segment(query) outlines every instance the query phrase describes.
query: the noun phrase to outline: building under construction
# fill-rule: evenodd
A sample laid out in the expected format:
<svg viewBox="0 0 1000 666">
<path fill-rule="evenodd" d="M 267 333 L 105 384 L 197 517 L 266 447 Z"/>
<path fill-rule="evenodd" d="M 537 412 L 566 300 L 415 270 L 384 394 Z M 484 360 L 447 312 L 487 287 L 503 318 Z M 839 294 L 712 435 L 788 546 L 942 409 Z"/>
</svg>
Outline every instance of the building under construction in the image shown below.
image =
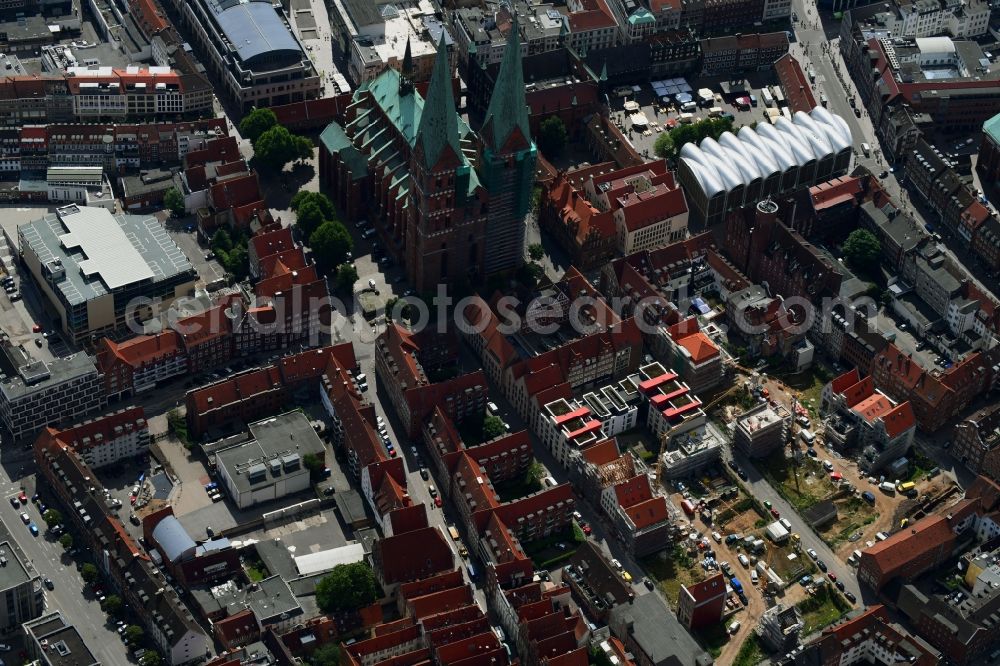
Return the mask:
<svg viewBox="0 0 1000 666">
<path fill-rule="evenodd" d="M 773 404 L 763 403 L 742 414 L 737 420 L 734 435 L 734 445 L 740 452 L 749 457 L 758 458 L 764 457 L 783 446 L 787 439 L 791 422 L 791 413 L 780 403 Z"/>
</svg>

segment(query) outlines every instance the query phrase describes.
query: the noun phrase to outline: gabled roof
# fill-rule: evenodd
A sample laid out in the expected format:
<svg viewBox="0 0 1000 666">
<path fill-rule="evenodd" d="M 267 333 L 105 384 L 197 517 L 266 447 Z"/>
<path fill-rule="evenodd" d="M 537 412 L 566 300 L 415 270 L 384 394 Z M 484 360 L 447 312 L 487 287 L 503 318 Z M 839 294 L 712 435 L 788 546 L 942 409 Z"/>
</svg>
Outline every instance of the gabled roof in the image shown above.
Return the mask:
<svg viewBox="0 0 1000 666">
<path fill-rule="evenodd" d="M 857 368 L 853 368 L 835 378 L 831 382 L 831 389 L 834 394 L 840 394 L 850 387 L 856 384 L 860 381 L 860 375 Z"/>
<path fill-rule="evenodd" d="M 430 168 L 437 164 L 444 149 L 449 146 L 457 159 L 464 162 L 463 152 L 461 152 L 458 120 L 452 87 L 452 79 L 444 31 L 442 31 L 438 46 L 436 58 L 426 98 L 424 102 L 416 137 L 416 145 L 422 148 L 421 156 L 425 167 Z"/>
<path fill-rule="evenodd" d="M 862 558 L 871 558 L 882 575 L 892 575 L 900 571 L 910 563 L 943 546 L 954 541 L 955 537 L 945 516 L 933 515 L 924 518 L 912 525 L 891 535 L 888 539 L 881 541 L 862 551 Z"/>
<path fill-rule="evenodd" d="M 886 414 L 882 419 L 889 437 L 895 437 L 912 428 L 915 426 L 915 415 L 909 402 L 904 402 Z"/>
</svg>

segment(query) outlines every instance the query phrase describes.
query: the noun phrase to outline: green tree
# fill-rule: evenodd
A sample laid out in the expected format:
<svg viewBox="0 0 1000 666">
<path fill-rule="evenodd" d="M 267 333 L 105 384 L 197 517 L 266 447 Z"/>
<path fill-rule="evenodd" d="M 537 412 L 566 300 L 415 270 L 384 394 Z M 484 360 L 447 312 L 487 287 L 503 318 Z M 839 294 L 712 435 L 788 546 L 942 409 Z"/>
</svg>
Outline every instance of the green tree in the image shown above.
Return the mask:
<svg viewBox="0 0 1000 666">
<path fill-rule="evenodd" d="M 163 201 L 164 205 L 174 216 L 178 217 L 183 216 L 186 212 L 184 198 L 181 192 L 175 187 L 171 187 L 164 195 Z"/>
<path fill-rule="evenodd" d="M 139 662 L 140 666 L 159 666 L 162 662 L 162 658 L 159 653 L 152 651 L 148 651 L 140 658 Z"/>
<path fill-rule="evenodd" d="M 337 218 L 335 206 L 329 197 L 324 193 L 301 190 L 291 198 L 289 205 L 290 209 L 297 212 L 304 205 L 311 202 L 316 204 L 319 208 L 322 214 L 324 220 L 333 220 Z"/>
<path fill-rule="evenodd" d="M 315 482 L 321 480 L 326 466 L 323 458 L 315 454 L 309 454 L 303 455 L 303 464 L 305 468 L 309 470 L 311 480 Z"/>
<path fill-rule="evenodd" d="M 517 272 L 517 278 L 523 285 L 529 288 L 535 288 L 545 275 L 544 268 L 539 264 L 532 262 L 527 262 L 520 267 Z"/>
<path fill-rule="evenodd" d="M 538 243 L 534 243 L 528 247 L 528 251 L 529 255 L 532 260 L 537 261 L 541 260 L 545 254 L 545 250 L 542 244 Z"/>
<path fill-rule="evenodd" d="M 222 263 L 227 272 L 237 281 L 243 280 L 248 274 L 248 251 L 246 245 L 240 245 L 222 257 Z"/>
<path fill-rule="evenodd" d="M 540 123 L 538 137 L 538 146 L 547 157 L 558 157 L 565 149 L 568 138 L 566 127 L 562 120 L 557 116 L 550 116 Z"/>
<path fill-rule="evenodd" d="M 121 610 L 123 606 L 123 600 L 117 595 L 108 595 L 102 605 L 105 612 L 110 615 L 117 615 Z"/>
<path fill-rule="evenodd" d="M 145 635 L 143 629 L 137 625 L 129 625 L 124 632 L 125 640 L 131 645 L 136 645 L 144 639 Z"/>
<path fill-rule="evenodd" d="M 308 662 L 310 666 L 339 666 L 340 662 L 340 649 L 335 643 L 328 643 L 314 651 L 310 657 L 308 657 Z"/>
<path fill-rule="evenodd" d="M 295 135 L 294 138 L 294 143 L 296 154 L 295 158 L 299 160 L 307 160 L 312 158 L 314 146 L 313 142 L 308 138 L 303 136 Z"/>
<path fill-rule="evenodd" d="M 73 545 L 73 539 L 72 535 L 68 533 L 65 533 L 60 536 L 59 542 L 64 549 L 69 550 Z"/>
<path fill-rule="evenodd" d="M 483 425 L 483 441 L 489 441 L 505 433 L 505 429 L 504 422 L 499 417 L 492 415 L 488 415 L 484 418 Z"/>
<path fill-rule="evenodd" d="M 243 118 L 240 124 L 240 133 L 247 139 L 254 143 L 268 130 L 278 125 L 278 121 L 274 113 L 270 109 L 262 108 L 254 108 L 248 115 Z"/>
<path fill-rule="evenodd" d="M 337 565 L 319 583 L 316 588 L 316 598 L 319 608 L 324 612 L 355 610 L 369 605 L 377 599 L 379 591 L 374 573 L 365 563 L 356 563 Z"/>
<path fill-rule="evenodd" d="M 212 237 L 210 244 L 212 251 L 217 254 L 227 253 L 233 249 L 233 242 L 231 237 L 227 230 L 219 228 Z"/>
<path fill-rule="evenodd" d="M 87 583 L 91 583 L 97 580 L 99 573 L 97 567 L 91 563 L 85 563 L 81 569 L 81 578 Z"/>
<path fill-rule="evenodd" d="M 663 158 L 669 158 L 675 156 L 675 145 L 670 132 L 662 132 L 657 138 L 654 144 L 654 151 L 657 156 Z"/>
<path fill-rule="evenodd" d="M 309 199 L 300 205 L 296 215 L 296 224 L 300 229 L 304 237 L 308 238 L 325 222 L 332 219 L 325 214 L 319 202 Z"/>
<path fill-rule="evenodd" d="M 254 152 L 261 164 L 279 172 L 287 163 L 301 157 L 302 147 L 295 136 L 285 126 L 277 125 L 265 131 L 254 143 Z"/>
<path fill-rule="evenodd" d="M 354 284 L 358 281 L 359 277 L 356 267 L 352 264 L 348 263 L 343 263 L 337 268 L 336 281 L 337 288 L 343 291 L 351 291 Z"/>
<path fill-rule="evenodd" d="M 61 523 L 63 518 L 62 514 L 58 510 L 54 509 L 49 509 L 41 516 L 48 526 L 53 526 Z"/>
<path fill-rule="evenodd" d="M 325 221 L 309 237 L 309 245 L 313 252 L 320 270 L 324 272 L 332 270 L 347 259 L 347 253 L 353 249 L 353 240 L 345 227 L 338 222 Z"/>
<path fill-rule="evenodd" d="M 843 246 L 843 252 L 851 266 L 863 270 L 870 270 L 877 267 L 880 254 L 880 245 L 878 240 L 870 231 L 863 229 L 855 229 L 848 237 Z"/>
</svg>

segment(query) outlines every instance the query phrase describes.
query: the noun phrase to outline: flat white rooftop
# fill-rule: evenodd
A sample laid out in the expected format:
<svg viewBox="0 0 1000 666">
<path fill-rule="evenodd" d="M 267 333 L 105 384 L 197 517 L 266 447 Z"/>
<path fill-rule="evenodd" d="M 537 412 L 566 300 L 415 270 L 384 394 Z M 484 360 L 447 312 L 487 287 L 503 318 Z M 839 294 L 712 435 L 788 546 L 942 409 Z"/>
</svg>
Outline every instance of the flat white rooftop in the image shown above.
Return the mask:
<svg viewBox="0 0 1000 666">
<path fill-rule="evenodd" d="M 110 290 L 153 278 L 154 273 L 126 235 L 124 230 L 109 210 L 101 208 L 72 206 L 58 210 L 59 218 L 69 232 L 59 237 L 60 244 L 68 251 L 79 249 L 87 258 L 78 262 L 80 270 L 87 278 L 98 276 Z"/>
</svg>

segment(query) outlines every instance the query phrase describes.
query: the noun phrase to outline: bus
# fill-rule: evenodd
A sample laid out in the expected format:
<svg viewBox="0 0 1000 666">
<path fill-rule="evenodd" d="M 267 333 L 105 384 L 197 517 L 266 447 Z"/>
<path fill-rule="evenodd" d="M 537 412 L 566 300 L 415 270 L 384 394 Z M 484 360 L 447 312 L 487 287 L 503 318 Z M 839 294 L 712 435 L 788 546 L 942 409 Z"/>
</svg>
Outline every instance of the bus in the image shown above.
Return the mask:
<svg viewBox="0 0 1000 666">
<path fill-rule="evenodd" d="M 452 539 L 456 542 L 460 540 L 460 536 L 458 530 L 453 526 L 448 526 L 448 532 Z"/>
<path fill-rule="evenodd" d="M 907 493 L 915 488 L 915 483 L 911 481 L 900 483 L 897 486 L 897 491 L 900 493 Z"/>
<path fill-rule="evenodd" d="M 774 102 L 774 99 L 770 91 L 766 87 L 761 89 L 761 99 L 764 105 L 768 107 L 772 106 Z"/>
<path fill-rule="evenodd" d="M 780 85 L 775 85 L 772 90 L 775 101 L 779 106 L 784 104 L 786 100 L 782 89 Z"/>
</svg>

